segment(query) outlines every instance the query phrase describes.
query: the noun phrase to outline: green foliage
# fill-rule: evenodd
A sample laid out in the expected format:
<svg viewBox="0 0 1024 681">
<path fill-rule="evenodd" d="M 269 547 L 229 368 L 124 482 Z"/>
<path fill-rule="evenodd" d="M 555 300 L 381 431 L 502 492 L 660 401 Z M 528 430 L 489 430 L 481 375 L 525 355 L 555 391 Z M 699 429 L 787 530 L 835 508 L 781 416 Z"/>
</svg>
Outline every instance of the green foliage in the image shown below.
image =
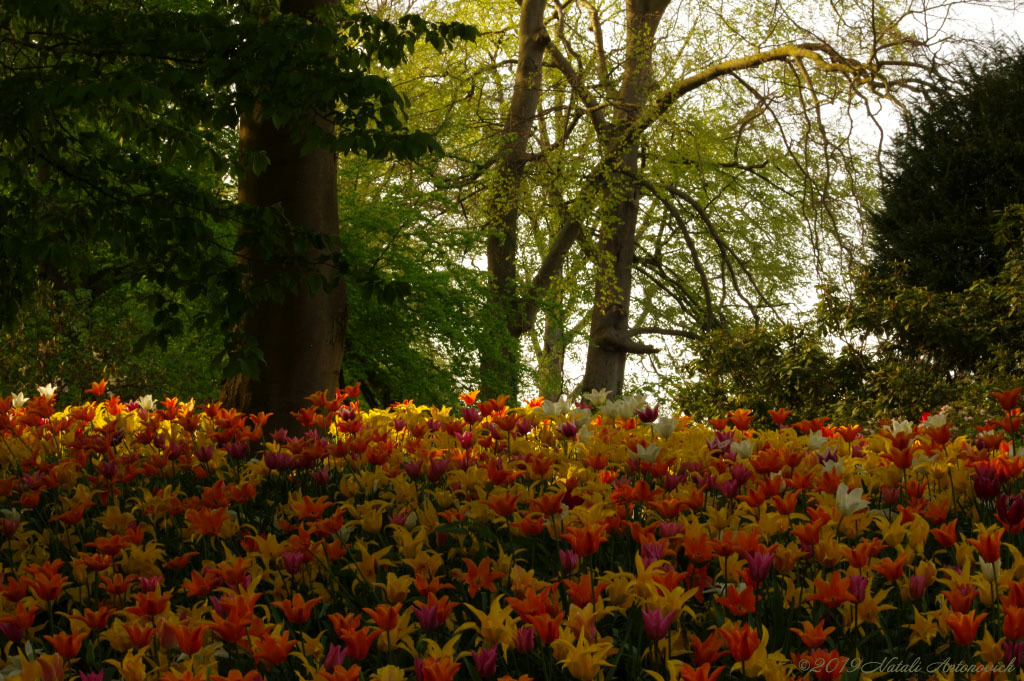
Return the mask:
<svg viewBox="0 0 1024 681">
<path fill-rule="evenodd" d="M 86 288 L 95 300 L 145 278 L 153 285 L 146 293 L 151 323 L 140 326 L 148 341 L 163 343 L 182 334 L 182 301 L 203 297 L 209 304 L 204 326 L 206 336 L 225 338 L 235 355 L 227 370 L 254 365 L 254 349 L 237 335 L 238 322 L 255 301 L 279 296 L 290 287 L 330 285 L 324 281 L 269 281 L 258 287 L 244 288 L 239 252 L 269 254 L 283 263 L 304 261 L 311 249 L 324 246 L 315 236 L 285 224 L 275 210 L 237 206 L 234 185 L 247 163 L 257 167 L 266 159 L 237 157 L 235 133 L 241 116 L 255 112 L 281 126 L 289 126 L 305 146 L 326 146 L 339 152 L 408 159 L 439 148 L 432 136 L 405 127 L 405 102 L 387 79 L 372 69 L 401 63 L 421 38 L 440 48 L 476 35 L 472 28 L 456 23 L 434 24 L 412 15 L 389 22 L 339 6 L 324 7 L 315 21 L 275 11 L 272 3 L 255 12 L 250 2 L 169 0 L 156 3 L 83 3 L 70 0 L 8 0 L 0 17 L 0 167 L 0 286 L 0 323 L 12 323 L 43 280 L 69 292 Z M 335 124 L 336 136 L 329 135 L 310 119 L 314 109 Z M 348 267 L 337 251 L 332 263 L 342 272 Z"/>
<path fill-rule="evenodd" d="M 937 292 L 911 284 L 899 274 L 884 279 L 862 271 L 852 298 L 844 298 L 826 289 L 814 320 L 798 325 L 770 326 L 742 326 L 709 334 L 697 342 L 687 367 L 689 381 L 673 386 L 682 409 L 700 416 L 716 416 L 741 406 L 763 414 L 775 406 L 794 408 L 798 418 L 832 413 L 833 418 L 864 423 L 880 416 L 915 418 L 949 404 L 965 423 L 985 419 L 976 406 L 987 403 L 987 393 L 1024 383 L 1024 284 L 1024 206 L 1010 206 L 1003 213 L 997 229 L 1005 249 L 1004 265 L 996 275 L 978 279 L 962 292 Z"/>
<path fill-rule="evenodd" d="M 159 398 L 170 395 L 192 396 L 199 400 L 216 398 L 220 371 L 213 362 L 224 340 L 194 326 L 195 317 L 208 313 L 202 299 L 190 301 L 187 314 L 177 315 L 183 327 L 163 348 L 152 346 L 136 353 L 130 340 L 150 333 L 153 323 L 144 299 L 154 290 L 151 284 L 142 281 L 137 287 L 120 286 L 96 297 L 86 289 L 66 291 L 44 285 L 22 308 L 13 323 L 0 333 L 0 342 L 6 350 L 0 356 L 0 389 L 3 393 L 23 391 L 27 395 L 35 395 L 36 386 L 54 383 L 61 404 L 79 403 L 83 390 L 102 377 L 108 378 L 110 390 L 128 398 L 150 393 Z M 186 303 L 179 295 L 177 302 Z"/>
<path fill-rule="evenodd" d="M 1003 212 L 997 228 L 1004 252 L 1002 268 L 996 275 L 977 279 L 966 290 L 950 293 L 934 292 L 923 286 L 912 286 L 903 270 L 887 278 L 866 275 L 859 279 L 855 295 L 839 313 L 846 328 L 877 339 L 876 362 L 887 371 L 866 378 L 876 386 L 880 410 L 904 408 L 945 402 L 978 402 L 988 391 L 1019 384 L 1024 378 L 1024 351 L 1020 344 L 1024 329 L 1024 253 L 1021 240 L 1024 223 L 1024 206 L 1010 206 Z"/>
<path fill-rule="evenodd" d="M 473 247 L 478 235 L 454 228 L 445 211 L 450 207 L 439 193 L 418 188 L 393 167 L 371 161 L 348 159 L 340 170 L 342 246 L 355 274 L 348 281 L 349 318 L 348 339 L 342 370 L 344 384 L 362 383 L 364 397 L 373 407 L 411 398 L 420 403 L 449 403 L 455 394 L 479 386 L 478 348 L 487 338 L 481 313 L 486 275 L 463 262 L 460 255 Z"/>
<path fill-rule="evenodd" d="M 768 410 L 782 407 L 793 409 L 797 419 L 830 414 L 861 387 L 864 357 L 849 347 L 837 354 L 830 351 L 824 329 L 816 324 L 786 325 L 741 325 L 707 334 L 693 345 L 693 355 L 685 367 L 684 380 L 674 386 L 673 398 L 686 413 L 702 418 L 721 416 L 735 408 L 749 408 L 766 420 Z"/>
<path fill-rule="evenodd" d="M 928 91 L 923 101 L 904 117 L 904 130 L 894 140 L 882 189 L 883 208 L 872 217 L 873 249 L 872 269 L 878 277 L 895 276 L 907 283 L 934 291 L 965 291 L 976 279 L 994 276 L 1000 271 L 1005 251 L 994 240 L 997 213 L 1007 205 L 1024 202 L 1024 49 L 996 45 L 962 63 L 949 79 Z"/>
</svg>

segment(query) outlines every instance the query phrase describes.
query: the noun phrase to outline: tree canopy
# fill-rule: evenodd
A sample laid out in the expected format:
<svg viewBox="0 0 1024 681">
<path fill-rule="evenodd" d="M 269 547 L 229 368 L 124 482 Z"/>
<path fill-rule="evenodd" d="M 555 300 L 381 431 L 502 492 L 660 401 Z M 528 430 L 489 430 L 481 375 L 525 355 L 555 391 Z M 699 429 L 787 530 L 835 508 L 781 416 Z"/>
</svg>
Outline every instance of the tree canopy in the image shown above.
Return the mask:
<svg viewBox="0 0 1024 681">
<path fill-rule="evenodd" d="M 440 148 L 432 135 L 406 127 L 405 102 L 380 69 L 400 64 L 422 39 L 440 50 L 476 33 L 461 23 L 436 24 L 411 13 L 391 21 L 335 3 L 191 2 L 184 0 L 145 3 L 81 3 L 70 0 L 10 1 L 0 16 L 0 95 L 6 103 L 0 115 L 0 254 L 7 265 L 0 276 L 6 292 L 0 304 L 0 318 L 9 323 L 43 280 L 64 291 L 86 290 L 93 297 L 124 286 L 143 291 L 152 315 L 145 340 L 164 342 L 195 322 L 225 337 L 226 372 L 258 373 L 262 352 L 247 337 L 239 321 L 254 304 L 302 286 L 329 286 L 308 262 L 301 282 L 290 276 L 253 280 L 247 261 L 302 262 L 312 251 L 330 254 L 323 265 L 343 275 L 351 266 L 322 236 L 283 216 L 279 206 L 237 202 L 237 187 L 246 172 L 264 173 L 270 158 L 260 149 L 239 150 L 238 127 L 245 116 L 252 115 L 289 134 L 304 154 L 319 147 L 331 153 L 409 159 Z"/>
<path fill-rule="evenodd" d="M 902 118 L 903 128 L 894 138 L 882 179 L 881 208 L 870 217 L 873 272 L 881 276 L 897 273 L 908 283 L 939 292 L 962 292 L 978 279 L 997 275 L 1005 259 L 1006 246 L 997 242 L 996 226 L 1005 207 L 1024 202 L 1024 49 L 998 44 L 969 53 L 943 78 L 924 91 L 923 96 Z"/>
</svg>

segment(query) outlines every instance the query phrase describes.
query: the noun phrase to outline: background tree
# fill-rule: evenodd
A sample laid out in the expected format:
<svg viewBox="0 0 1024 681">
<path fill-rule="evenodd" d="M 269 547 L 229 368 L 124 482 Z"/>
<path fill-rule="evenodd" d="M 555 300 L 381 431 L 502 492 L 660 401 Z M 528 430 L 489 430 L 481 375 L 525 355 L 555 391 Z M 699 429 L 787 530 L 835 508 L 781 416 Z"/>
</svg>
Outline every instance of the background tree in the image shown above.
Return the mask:
<svg viewBox="0 0 1024 681">
<path fill-rule="evenodd" d="M 1004 207 L 1024 202 L 1024 50 L 998 43 L 967 53 L 951 71 L 923 92 L 923 96 L 902 118 L 903 129 L 894 138 L 882 179 L 881 208 L 871 216 L 871 271 L 878 277 L 895 275 L 910 284 L 938 292 L 962 292 L 976 280 L 998 274 L 1007 253 L 1005 244 L 997 244 L 995 228 Z"/>
<path fill-rule="evenodd" d="M 788 3 L 771 17 L 755 7 L 725 15 L 712 3 L 637 2 L 548 2 L 541 40 L 506 9 L 483 9 L 481 50 L 459 61 L 457 69 L 477 75 L 453 106 L 478 120 L 479 143 L 448 169 L 459 182 L 465 215 L 505 249 L 499 260 L 489 248 L 492 290 L 510 329 L 528 336 L 526 347 L 550 347 L 536 323 L 563 291 L 571 291 L 574 307 L 550 311 L 563 329 L 581 328 L 589 359 L 583 386 L 622 389 L 627 357 L 657 349 L 647 340 L 656 335 L 691 339 L 729 323 L 781 315 L 796 289 L 823 279 L 845 276 L 859 257 L 859 216 L 871 199 L 871 169 L 855 139 L 853 105 L 869 105 L 918 84 L 935 64 L 933 50 L 944 38 L 914 26 L 914 18 L 940 5 L 926 0 L 895 8 L 875 4 L 830 6 L 821 14 L 817 3 Z M 524 149 L 522 126 L 511 133 L 512 114 L 523 65 L 543 50 L 542 91 Z M 500 211 L 495 202 L 463 198 L 488 186 L 503 188 Z M 516 143 L 515 181 L 508 182 L 507 163 L 510 139 Z M 506 346 L 506 366 L 513 366 L 522 342 Z M 646 287 L 643 302 L 634 307 L 635 285 Z"/>
<path fill-rule="evenodd" d="M 243 407 L 287 413 L 301 396 L 337 381 L 338 336 L 345 324 L 339 296 L 346 266 L 338 242 L 334 185 L 334 154 L 351 152 L 409 158 L 437 148 L 429 135 L 409 131 L 402 122 L 403 102 L 388 81 L 370 69 L 401 62 L 421 37 L 441 48 L 473 32 L 463 25 L 434 25 L 412 14 L 393 23 L 321 2 L 288 2 L 256 11 L 247 3 L 164 3 L 144 9 L 124 3 L 86 4 L 56 0 L 50 3 L 8 2 L 0 21 L 0 92 L 10 105 L 0 113 L 0 175 L 7 179 L 0 191 L 0 251 L 11 266 L 2 274 L 7 291 L 0 310 L 8 321 L 41 281 L 57 282 L 59 289 L 101 291 L 147 279 L 153 318 L 152 339 L 163 340 L 183 330 L 192 301 L 200 297 L 209 307 L 209 320 L 190 320 L 213 325 L 228 339 L 229 373 L 265 374 L 280 392 L 237 381 L 231 395 Z M 316 299 L 318 304 L 290 306 L 292 335 L 286 338 L 259 322 L 288 300 Z M 306 183 L 317 188 L 316 202 L 296 201 Z M 273 383 L 291 370 L 307 383 Z M 332 345 L 329 360 L 315 359 L 324 343 Z M 234 132 L 244 118 L 241 155 Z M 241 183 L 239 206 L 228 174 Z M 323 367 L 336 360 L 333 375 Z"/>
</svg>

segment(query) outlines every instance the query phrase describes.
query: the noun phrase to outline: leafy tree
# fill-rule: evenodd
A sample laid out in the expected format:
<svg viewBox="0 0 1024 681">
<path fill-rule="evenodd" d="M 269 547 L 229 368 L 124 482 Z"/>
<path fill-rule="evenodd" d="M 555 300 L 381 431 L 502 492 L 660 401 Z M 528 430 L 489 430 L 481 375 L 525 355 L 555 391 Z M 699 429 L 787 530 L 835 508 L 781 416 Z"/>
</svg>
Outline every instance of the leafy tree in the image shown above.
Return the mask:
<svg viewBox="0 0 1024 681">
<path fill-rule="evenodd" d="M 820 324 L 791 324 L 739 325 L 709 333 L 693 344 L 683 380 L 673 381 L 669 389 L 673 398 L 686 413 L 702 418 L 719 417 L 736 408 L 752 409 L 762 420 L 762 426 L 770 425 L 766 411 L 777 408 L 792 408 L 797 419 L 831 415 L 835 417 L 837 408 L 860 391 L 866 358 L 849 345 L 836 355 L 829 347 L 825 330 Z"/>
<path fill-rule="evenodd" d="M 878 397 L 871 400 L 894 412 L 929 407 L 946 402 L 981 400 L 988 391 L 1019 383 L 1024 377 L 1024 354 L 1019 345 L 1024 332 L 1024 298 L 1020 284 L 1024 279 L 1024 206 L 1014 205 L 1001 212 L 996 228 L 996 242 L 1004 251 L 1002 268 L 994 275 L 975 279 L 965 290 L 952 292 L 934 291 L 912 282 L 900 270 L 888 278 L 866 273 L 859 280 L 853 297 L 837 303 L 836 315 L 847 331 L 859 333 L 862 339 L 874 338 L 874 372 L 866 379 Z M 912 249 L 907 251 L 908 258 L 917 255 Z"/>
<path fill-rule="evenodd" d="M 452 208 L 442 192 L 417 187 L 399 164 L 350 158 L 339 171 L 342 246 L 356 276 L 350 277 L 349 334 L 343 366 L 344 383 L 362 383 L 362 395 L 373 406 L 386 406 L 396 401 L 412 399 L 420 403 L 448 403 L 458 394 L 479 387 L 479 343 L 478 328 L 486 279 L 479 270 L 461 261 L 461 254 L 479 242 L 476 234 L 464 229 L 454 229 L 448 214 Z"/>
<path fill-rule="evenodd" d="M 835 275 L 829 264 L 840 260 L 843 275 L 857 256 L 860 211 L 870 202 L 873 172 L 850 130 L 849 110 L 917 86 L 935 64 L 933 51 L 942 37 L 910 27 L 939 3 L 923 0 L 880 8 L 878 3 L 783 3 L 785 11 L 771 15 L 756 3 L 726 14 L 717 3 L 646 1 L 529 2 L 517 6 L 483 3 L 451 10 L 480 23 L 484 38 L 448 72 L 431 65 L 424 73 L 450 78 L 448 115 L 470 122 L 459 135 L 461 154 L 435 179 L 458 187 L 464 216 L 482 230 L 490 280 L 487 321 L 500 320 L 501 339 L 483 359 L 485 386 L 492 392 L 512 392 L 518 383 L 523 348 L 538 348 L 546 384 L 577 387 L 549 379 L 567 343 L 581 339 L 589 348 L 583 387 L 623 388 L 628 357 L 657 352 L 653 337 L 693 338 L 730 324 L 779 316 L 794 288 Z M 578 339 L 556 333 L 580 328 Z"/>
<path fill-rule="evenodd" d="M 903 116 L 903 130 L 895 138 L 883 177 L 881 210 L 871 216 L 872 270 L 879 277 L 894 275 L 908 283 L 939 292 L 963 292 L 975 281 L 999 273 L 1007 250 L 994 239 L 998 213 L 1008 205 L 1024 202 L 1024 48 L 996 44 L 968 55 L 947 77 L 925 92 L 925 97 Z"/>
<path fill-rule="evenodd" d="M 82 398 L 82 392 L 100 377 L 108 378 L 110 389 L 127 398 L 150 394 L 158 398 L 174 395 L 192 396 L 200 400 L 217 398 L 219 390 L 219 372 L 211 370 L 211 361 L 223 348 L 223 338 L 211 330 L 192 323 L 192 315 L 199 317 L 209 313 L 200 300 L 190 304 L 183 332 L 170 338 L 164 348 L 152 346 L 136 350 L 129 339 L 141 338 L 152 331 L 152 318 L 144 299 L 154 286 L 144 280 L 131 286 L 126 284 L 97 294 L 87 289 L 65 290 L 45 282 L 30 300 L 24 302 L 14 320 L 0 331 L 0 344 L 5 349 L 0 355 L 0 385 L 3 390 L 34 395 L 38 386 L 53 383 L 58 387 L 58 398 L 62 404 L 75 404 Z"/>
<path fill-rule="evenodd" d="M 336 155 L 352 153 L 410 158 L 438 148 L 431 136 L 406 129 L 403 120 L 404 101 L 374 67 L 398 65 L 422 38 L 440 49 L 474 33 L 462 24 L 432 24 L 413 14 L 390 23 L 325 0 L 285 0 L 280 3 L 162 1 L 148 4 L 10 0 L 0 18 L 0 134 L 0 254 L 8 265 L 0 276 L 6 292 L 0 304 L 0 318 L 10 321 L 43 279 L 69 291 L 84 288 L 97 294 L 146 279 L 153 323 L 151 339 L 162 341 L 183 331 L 181 310 L 200 298 L 210 308 L 210 325 L 227 340 L 228 374 L 241 373 L 226 385 L 225 396 L 241 408 L 273 410 L 283 417 L 306 393 L 336 385 L 346 326 L 344 283 L 348 266 L 339 247 L 336 199 Z"/>
</svg>

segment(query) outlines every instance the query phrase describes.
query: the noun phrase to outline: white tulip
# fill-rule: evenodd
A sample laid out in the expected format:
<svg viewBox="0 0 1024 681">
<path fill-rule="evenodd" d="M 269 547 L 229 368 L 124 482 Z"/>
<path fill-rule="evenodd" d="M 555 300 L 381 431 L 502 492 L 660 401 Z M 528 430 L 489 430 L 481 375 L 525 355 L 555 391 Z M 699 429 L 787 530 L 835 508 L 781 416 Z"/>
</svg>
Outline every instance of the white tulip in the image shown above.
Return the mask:
<svg viewBox="0 0 1024 681">
<path fill-rule="evenodd" d="M 148 411 L 152 411 L 156 407 L 157 403 L 151 394 L 147 394 L 147 395 L 139 397 L 137 401 L 141 409 Z"/>
<path fill-rule="evenodd" d="M 56 387 L 51 384 L 53 383 L 49 383 L 45 386 L 37 386 L 37 389 L 41 397 L 49 398 L 53 397 L 56 391 Z"/>
<path fill-rule="evenodd" d="M 608 418 L 613 420 L 621 418 L 626 418 L 627 413 L 626 406 L 622 400 L 615 400 L 617 401 L 608 402 L 600 408 L 600 413 Z"/>
<path fill-rule="evenodd" d="M 660 446 L 653 444 L 645 446 L 647 447 L 638 444 L 636 449 L 635 458 L 649 463 L 654 462 L 657 458 L 658 454 L 661 450 Z"/>
<path fill-rule="evenodd" d="M 542 405 L 542 410 L 545 415 L 551 417 L 568 414 L 571 407 L 571 405 L 567 399 L 563 397 L 557 401 L 551 401 L 545 400 Z"/>
<path fill-rule="evenodd" d="M 910 421 L 897 419 L 894 419 L 889 428 L 890 431 L 893 435 L 904 434 L 908 435 L 912 433 L 913 429 L 913 425 Z"/>
<path fill-rule="evenodd" d="M 611 391 L 604 389 L 596 389 L 582 394 L 583 398 L 596 407 L 599 407 L 607 402 L 608 398 L 611 394 Z"/>
<path fill-rule="evenodd" d="M 569 415 L 570 419 L 574 421 L 578 425 L 581 423 L 589 423 L 593 418 L 591 409 L 582 408 L 580 409 L 573 409 Z"/>
<path fill-rule="evenodd" d="M 652 426 L 656 434 L 664 439 L 669 439 L 674 432 L 677 422 L 675 418 L 664 417 L 657 420 Z"/>
<path fill-rule="evenodd" d="M 829 438 L 824 437 L 820 430 L 816 430 L 809 434 L 808 443 L 808 447 L 815 450 L 819 450 L 825 447 L 829 442 Z"/>
<path fill-rule="evenodd" d="M 1001 567 L 1001 559 L 997 559 L 993 564 L 980 559 L 980 564 L 981 572 L 985 580 L 991 582 L 995 582 L 998 580 Z"/>
<path fill-rule="evenodd" d="M 861 498 L 864 491 L 862 487 L 851 491 L 845 482 L 839 484 L 836 493 L 836 505 L 843 516 L 851 515 L 869 507 L 869 501 Z"/>
<path fill-rule="evenodd" d="M 623 402 L 629 406 L 629 415 L 635 414 L 639 410 L 647 405 L 647 399 L 640 396 L 631 396 L 623 399 Z"/>
<path fill-rule="evenodd" d="M 30 400 L 24 396 L 23 392 L 20 392 L 16 394 L 12 393 L 11 397 L 13 398 L 12 402 L 12 406 L 17 409 L 23 407 Z"/>
<path fill-rule="evenodd" d="M 745 459 L 750 457 L 754 450 L 754 441 L 750 439 L 739 441 L 733 441 L 730 445 L 730 452 L 736 455 L 737 459 Z"/>
</svg>

